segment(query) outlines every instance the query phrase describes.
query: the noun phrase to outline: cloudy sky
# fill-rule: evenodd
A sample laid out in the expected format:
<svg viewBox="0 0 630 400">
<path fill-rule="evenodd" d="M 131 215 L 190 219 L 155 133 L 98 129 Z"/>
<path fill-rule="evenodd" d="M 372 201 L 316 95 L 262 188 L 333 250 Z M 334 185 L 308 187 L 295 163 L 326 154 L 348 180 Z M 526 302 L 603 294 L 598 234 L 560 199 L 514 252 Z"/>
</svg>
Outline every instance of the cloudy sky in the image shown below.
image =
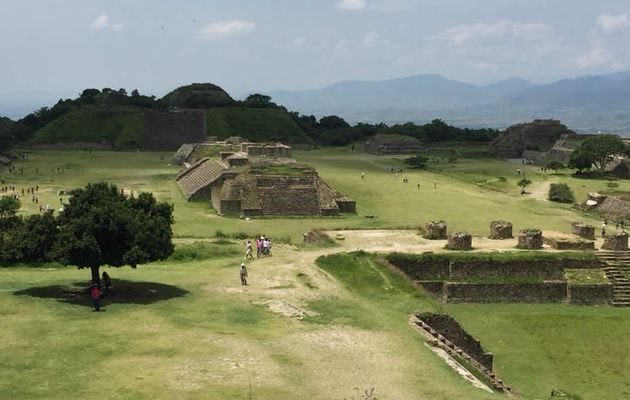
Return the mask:
<svg viewBox="0 0 630 400">
<path fill-rule="evenodd" d="M 3 55 L 0 65 L 0 92 L 40 90 L 70 92 L 87 87 L 139 88 L 142 92 L 159 95 L 179 85 L 192 82 L 214 82 L 237 94 L 258 90 L 318 88 L 340 80 L 393 78 L 425 73 L 438 73 L 450 78 L 481 84 L 515 76 L 542 83 L 566 77 L 630 69 L 630 0 L 210 0 L 0 0 L 0 49 Z"/>
</svg>

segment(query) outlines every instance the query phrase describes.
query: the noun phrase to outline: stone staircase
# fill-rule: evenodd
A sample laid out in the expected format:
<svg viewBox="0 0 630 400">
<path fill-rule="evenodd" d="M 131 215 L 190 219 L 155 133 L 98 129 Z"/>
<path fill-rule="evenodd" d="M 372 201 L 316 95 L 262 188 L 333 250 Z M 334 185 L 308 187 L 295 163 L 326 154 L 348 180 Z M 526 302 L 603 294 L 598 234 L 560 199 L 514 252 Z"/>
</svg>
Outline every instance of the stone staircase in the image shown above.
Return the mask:
<svg viewBox="0 0 630 400">
<path fill-rule="evenodd" d="M 630 282 L 627 277 L 630 276 L 630 252 L 622 251 L 602 251 L 597 254 L 598 258 L 606 264 L 602 269 L 607 277 L 613 285 L 613 299 L 611 303 L 613 306 L 620 307 L 630 307 Z"/>
</svg>

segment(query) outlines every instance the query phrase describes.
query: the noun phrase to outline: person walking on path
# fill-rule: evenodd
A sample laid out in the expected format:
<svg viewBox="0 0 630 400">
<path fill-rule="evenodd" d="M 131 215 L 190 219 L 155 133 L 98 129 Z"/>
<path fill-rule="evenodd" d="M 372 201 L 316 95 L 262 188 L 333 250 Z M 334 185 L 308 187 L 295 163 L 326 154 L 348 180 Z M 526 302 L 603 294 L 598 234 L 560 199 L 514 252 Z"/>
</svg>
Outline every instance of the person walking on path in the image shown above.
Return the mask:
<svg viewBox="0 0 630 400">
<path fill-rule="evenodd" d="M 111 279 L 109 275 L 104 271 L 102 275 L 102 280 L 105 286 L 105 290 L 104 291 L 103 296 L 109 294 L 111 286 Z"/>
<path fill-rule="evenodd" d="M 253 259 L 252 246 L 251 240 L 247 240 L 245 244 L 246 245 L 246 249 L 245 258 L 246 260 L 248 258 Z"/>
<path fill-rule="evenodd" d="M 257 254 L 257 258 L 260 258 L 262 254 L 262 236 L 261 238 L 257 238 L 256 240 Z"/>
<path fill-rule="evenodd" d="M 602 224 L 601 231 L 601 236 L 603 237 L 607 236 L 606 235 L 607 222 L 605 220 Z"/>
<path fill-rule="evenodd" d="M 99 312 L 100 310 L 100 303 L 101 291 L 97 284 L 93 283 L 90 288 L 90 294 L 93 301 L 94 306 L 95 310 L 93 311 Z"/>
<path fill-rule="evenodd" d="M 246 267 L 244 263 L 242 263 L 240 269 L 240 275 L 241 285 L 247 285 L 248 272 Z"/>
</svg>

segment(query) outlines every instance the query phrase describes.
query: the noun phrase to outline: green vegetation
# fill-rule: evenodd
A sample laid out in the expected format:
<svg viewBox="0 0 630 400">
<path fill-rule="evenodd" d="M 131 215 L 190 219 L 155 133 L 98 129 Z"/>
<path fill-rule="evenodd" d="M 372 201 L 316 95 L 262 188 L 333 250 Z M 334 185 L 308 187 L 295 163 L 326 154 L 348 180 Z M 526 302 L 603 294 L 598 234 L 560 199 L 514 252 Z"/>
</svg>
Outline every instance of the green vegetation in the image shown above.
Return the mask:
<svg viewBox="0 0 630 400">
<path fill-rule="evenodd" d="M 142 148 L 143 143 L 144 117 L 141 109 L 131 106 L 82 106 L 73 109 L 54 120 L 36 132 L 34 137 L 31 141 L 32 144 L 67 143 L 77 142 L 102 144 L 106 147 L 110 146 L 116 149 Z"/>
<path fill-rule="evenodd" d="M 559 304 L 464 304 L 445 306 L 445 310 L 453 317 L 472 335 L 481 341 L 485 349 L 494 353 L 495 372 L 509 385 L 515 388 L 527 399 L 546 398 L 553 388 L 567 388 L 570 392 L 577 393 L 585 399 L 614 399 L 626 397 L 630 391 L 630 382 L 626 379 L 630 361 L 627 357 L 619 356 L 630 351 L 630 343 L 625 339 L 630 325 L 625 309 L 597 306 L 571 306 Z M 576 369 L 576 365 L 590 366 Z"/>
<path fill-rule="evenodd" d="M 312 140 L 298 127 L 283 108 L 251 108 L 239 106 L 237 107 L 216 107 L 206 109 L 206 123 L 208 135 L 223 138 L 234 136 L 240 136 L 256 142 L 276 141 L 290 144 L 297 143 L 313 144 Z"/>
<path fill-rule="evenodd" d="M 230 106 L 236 103 L 223 89 L 216 85 L 209 83 L 195 83 L 188 85 L 179 87 L 165 95 L 160 101 L 162 103 L 168 107 L 191 108 L 202 108 L 215 107 Z"/>
<path fill-rule="evenodd" d="M 608 284 L 609 282 L 604 273 L 601 269 L 565 269 L 564 271 L 565 277 L 568 283 L 572 285 L 578 285 L 601 284 Z"/>
<path fill-rule="evenodd" d="M 575 202 L 575 197 L 573 192 L 571 188 L 565 183 L 552 183 L 549 188 L 548 199 L 551 201 L 562 203 L 571 203 Z"/>
<path fill-rule="evenodd" d="M 426 164 L 428 160 L 428 158 L 423 156 L 417 155 L 418 156 L 413 156 L 405 159 L 404 162 L 412 168 L 417 169 L 421 169 L 426 167 Z"/>
<path fill-rule="evenodd" d="M 591 252 L 549 252 L 527 251 L 498 251 L 494 252 L 459 252 L 437 253 L 428 252 L 420 254 L 398 253 L 391 253 L 386 256 L 387 260 L 393 263 L 397 263 L 401 262 L 408 263 L 425 263 L 449 261 L 465 262 L 470 261 L 494 261 L 499 262 L 522 261 L 572 260 L 595 260 L 598 258 Z"/>
<path fill-rule="evenodd" d="M 268 165 L 270 166 L 265 166 L 263 171 L 262 171 L 264 175 L 277 175 L 300 176 L 305 176 L 312 171 L 308 168 L 301 167 L 299 166 L 293 167 L 289 165 Z"/>
<path fill-rule="evenodd" d="M 601 175 L 604 173 L 607 165 L 613 160 L 615 156 L 624 154 L 626 150 L 626 146 L 619 136 L 608 134 L 601 134 L 589 137 L 582 142 L 571 155 L 570 166 L 582 171 L 588 169 L 593 165 Z"/>
<path fill-rule="evenodd" d="M 453 231 L 463 230 L 487 236 L 489 222 L 500 219 L 512 222 L 516 230 L 529 226 L 567 232 L 578 216 L 568 205 L 546 201 L 548 183 L 568 183 L 579 199 L 607 188 L 605 180 L 577 180 L 564 170 L 550 177 L 529 166 L 520 166 L 534 182 L 531 197 L 518 196 L 516 166 L 500 160 L 459 158 L 457 163 L 429 160 L 426 170 L 408 170 L 401 160 L 338 148 L 295 152 L 297 160 L 312 165 L 331 186 L 357 200 L 358 214 L 334 218 L 241 219 L 217 217 L 207 203 L 187 203 L 173 180 L 179 168 L 167 165 L 171 153 L 122 153 L 95 151 L 31 151 L 27 160 L 17 160 L 14 173 L 0 167 L 0 176 L 19 190 L 38 183 L 40 203 L 60 207 L 58 191 L 82 187 L 92 181 L 108 181 L 133 192 L 152 192 L 158 200 L 174 204 L 176 249 L 171 258 L 136 269 L 123 268 L 110 271 L 116 295 L 104 300 L 106 313 L 92 313 L 84 288 L 88 283 L 84 272 L 50 263 L 39 269 L 19 266 L 0 269 L 0 355 L 4 365 L 0 372 L 0 398 L 67 398 L 68 392 L 79 398 L 99 397 L 106 393 L 122 398 L 207 398 L 230 399 L 247 398 L 250 378 L 255 398 L 312 398 L 314 393 L 323 398 L 359 398 L 364 389 L 375 385 L 377 398 L 455 399 L 485 400 L 497 397 L 472 388 L 423 345 L 421 336 L 407 325 L 408 314 L 420 311 L 444 311 L 453 316 L 493 354 L 498 375 L 527 399 L 546 398 L 553 388 L 564 388 L 585 398 L 625 398 L 630 392 L 628 357 L 618 356 L 629 353 L 627 310 L 601 306 L 489 304 L 469 305 L 440 305 L 425 297 L 403 278 L 379 264 L 373 256 L 360 252 L 323 256 L 314 267 L 315 256 L 340 250 L 327 247 L 305 251 L 281 244 L 287 240 L 301 244 L 302 234 L 315 227 L 324 229 L 411 228 L 442 217 Z M 250 286 L 240 287 L 237 267 L 242 261 L 242 243 L 226 239 L 250 237 L 262 234 L 274 239 L 274 256 L 249 262 Z M 307 311 L 305 319 L 287 317 L 264 305 L 269 300 Z M 483 255 L 487 257 L 547 257 L 547 252 L 513 252 Z M 23 195 L 19 216 L 37 214 L 39 206 Z M 391 167 L 404 168 L 409 185 L 390 173 Z M 501 191 L 479 183 L 488 181 L 502 182 Z M 619 192 L 630 192 L 630 182 L 619 181 Z M 447 257 L 482 257 L 467 253 L 447 253 Z M 571 257 L 593 257 L 592 253 L 569 253 Z M 339 244 L 355 249 L 350 237 Z M 598 224 L 593 218 L 584 217 L 583 223 Z"/>
</svg>

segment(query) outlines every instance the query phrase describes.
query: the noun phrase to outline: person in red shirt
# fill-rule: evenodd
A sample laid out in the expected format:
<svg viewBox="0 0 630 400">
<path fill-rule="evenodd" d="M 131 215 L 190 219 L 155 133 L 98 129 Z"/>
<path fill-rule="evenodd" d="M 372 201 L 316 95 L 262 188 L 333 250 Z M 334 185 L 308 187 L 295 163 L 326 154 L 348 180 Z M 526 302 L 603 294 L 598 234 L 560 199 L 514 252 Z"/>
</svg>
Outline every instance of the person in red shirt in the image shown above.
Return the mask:
<svg viewBox="0 0 630 400">
<path fill-rule="evenodd" d="M 96 312 L 100 312 L 100 303 L 101 291 L 97 284 L 92 284 L 90 288 L 90 294 L 93 301 L 94 307 Z"/>
</svg>

